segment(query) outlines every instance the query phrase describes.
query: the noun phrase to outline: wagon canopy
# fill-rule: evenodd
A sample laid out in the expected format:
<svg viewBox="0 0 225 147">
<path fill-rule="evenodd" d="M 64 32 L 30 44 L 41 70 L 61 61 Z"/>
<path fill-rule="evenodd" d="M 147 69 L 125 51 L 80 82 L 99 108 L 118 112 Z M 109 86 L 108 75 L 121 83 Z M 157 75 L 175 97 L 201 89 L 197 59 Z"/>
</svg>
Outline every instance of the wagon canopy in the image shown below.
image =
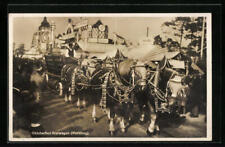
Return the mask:
<svg viewBox="0 0 225 147">
<path fill-rule="evenodd" d="M 181 69 L 185 69 L 185 62 L 183 61 L 171 59 L 169 61 L 168 59 L 170 66 L 171 64 L 172 68 Z"/>
<path fill-rule="evenodd" d="M 108 52 L 115 51 L 118 49 L 124 50 L 127 47 L 124 45 L 117 45 L 111 44 L 97 43 L 93 43 L 87 42 L 80 40 L 78 43 L 79 47 L 84 51 L 92 53 L 103 53 L 103 54 Z"/>
<path fill-rule="evenodd" d="M 167 59 L 171 59 L 178 55 L 180 53 L 178 52 L 169 52 L 167 48 L 162 48 L 155 45 L 141 45 L 143 46 L 139 46 L 135 48 L 128 50 L 125 51 L 125 54 L 129 57 L 127 58 L 132 58 L 140 60 L 145 62 L 146 61 L 158 61 L 162 60 L 165 55 Z"/>
<path fill-rule="evenodd" d="M 159 63 L 159 68 L 162 69 L 165 67 L 167 67 L 175 69 L 185 69 L 185 62 L 180 60 L 168 59 L 167 59 L 165 55 L 163 58 Z"/>
</svg>

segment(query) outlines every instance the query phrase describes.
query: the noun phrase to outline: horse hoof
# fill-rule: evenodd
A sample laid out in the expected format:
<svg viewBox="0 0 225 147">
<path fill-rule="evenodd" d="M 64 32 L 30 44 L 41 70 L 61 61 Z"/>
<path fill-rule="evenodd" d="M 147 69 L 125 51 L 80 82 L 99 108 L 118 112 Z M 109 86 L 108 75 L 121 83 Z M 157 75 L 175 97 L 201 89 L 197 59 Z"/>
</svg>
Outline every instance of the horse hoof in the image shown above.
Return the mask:
<svg viewBox="0 0 225 147">
<path fill-rule="evenodd" d="M 121 129 L 121 132 L 124 133 L 127 131 L 125 129 Z"/>
<path fill-rule="evenodd" d="M 179 114 L 180 118 L 186 118 L 186 114 L 180 114 L 180 116 Z"/>
<path fill-rule="evenodd" d="M 112 136 L 114 136 L 114 131 L 109 131 L 109 135 Z"/>
<path fill-rule="evenodd" d="M 160 131 L 159 130 L 157 131 L 156 129 L 155 134 L 156 135 L 160 135 Z"/>
<path fill-rule="evenodd" d="M 95 118 L 92 119 L 93 123 L 97 123 L 97 119 Z"/>
<path fill-rule="evenodd" d="M 144 125 L 145 121 L 143 121 L 139 120 L 139 124 L 142 125 Z"/>
<path fill-rule="evenodd" d="M 149 137 L 152 137 L 154 134 L 154 132 L 149 132 L 151 131 L 147 130 L 146 133 Z"/>
<path fill-rule="evenodd" d="M 196 114 L 191 114 L 190 117 L 195 118 L 196 118 L 200 115 Z"/>
</svg>

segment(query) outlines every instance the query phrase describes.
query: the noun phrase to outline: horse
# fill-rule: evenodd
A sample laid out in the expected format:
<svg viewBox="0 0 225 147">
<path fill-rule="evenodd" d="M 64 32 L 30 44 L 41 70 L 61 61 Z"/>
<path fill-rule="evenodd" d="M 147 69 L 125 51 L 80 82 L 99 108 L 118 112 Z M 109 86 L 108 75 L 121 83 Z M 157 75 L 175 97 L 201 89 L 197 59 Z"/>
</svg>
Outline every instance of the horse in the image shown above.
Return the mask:
<svg viewBox="0 0 225 147">
<path fill-rule="evenodd" d="M 82 107 L 86 107 L 87 97 L 87 93 L 89 93 L 90 89 L 89 84 L 91 76 L 91 74 L 94 70 L 94 67 L 91 66 L 89 61 L 87 60 L 89 59 L 79 59 L 79 61 L 78 65 L 74 64 L 65 64 L 62 69 L 61 74 L 61 82 L 63 86 L 63 94 L 65 95 L 64 98 L 65 102 L 72 101 L 72 95 L 73 95 L 77 94 L 78 96 L 77 103 L 76 101 L 76 106 L 80 108 Z M 81 106 L 81 102 L 82 100 L 82 104 Z"/>
<path fill-rule="evenodd" d="M 105 88 L 103 87 L 102 91 L 106 93 L 105 102 L 106 107 L 109 109 L 108 115 L 109 119 L 109 133 L 112 137 L 115 133 L 114 122 L 113 120 L 117 114 L 120 118 L 120 126 L 121 132 L 125 132 L 126 130 L 125 122 L 130 122 L 133 116 L 132 115 L 132 110 L 134 103 L 134 99 L 138 99 L 134 94 L 138 92 L 140 93 L 145 91 L 146 85 L 147 85 L 147 81 L 146 77 L 147 73 L 146 66 L 143 62 L 132 59 L 127 58 L 117 63 L 115 63 L 113 70 L 109 71 L 106 76 L 104 80 L 105 85 L 104 83 Z"/>
<path fill-rule="evenodd" d="M 91 72 L 91 76 L 90 85 L 92 86 L 91 89 L 91 93 L 95 95 L 95 98 L 90 100 L 93 105 L 92 114 L 92 118 L 93 122 L 97 122 L 96 106 L 99 105 L 103 109 L 102 97 L 105 97 L 106 93 L 102 92 L 105 90 L 102 90 L 102 87 L 104 87 L 103 89 L 105 89 L 104 84 L 105 78 L 107 73 L 111 71 L 113 67 L 112 63 L 109 63 L 105 60 L 99 60 L 94 64 L 94 68 L 95 67 L 93 72 Z"/>
<path fill-rule="evenodd" d="M 182 78 L 180 74 L 176 71 L 168 67 L 166 67 L 166 59 L 164 58 L 158 65 L 156 69 L 152 75 L 148 77 L 148 87 L 146 93 L 147 97 L 142 97 L 142 103 L 146 104 L 145 107 L 142 107 L 141 112 L 142 112 L 142 116 L 144 116 L 144 111 L 145 113 L 147 109 L 147 115 L 149 115 L 150 121 L 150 122 L 146 131 L 147 135 L 151 136 L 160 132 L 159 123 L 159 117 L 161 113 L 167 112 L 171 115 L 172 114 L 177 114 L 179 109 L 183 115 L 185 112 L 185 108 L 188 95 L 188 86 L 186 85 L 181 85 Z M 181 82 L 178 84 L 173 82 Z M 176 80 L 180 78 L 180 80 Z"/>
</svg>

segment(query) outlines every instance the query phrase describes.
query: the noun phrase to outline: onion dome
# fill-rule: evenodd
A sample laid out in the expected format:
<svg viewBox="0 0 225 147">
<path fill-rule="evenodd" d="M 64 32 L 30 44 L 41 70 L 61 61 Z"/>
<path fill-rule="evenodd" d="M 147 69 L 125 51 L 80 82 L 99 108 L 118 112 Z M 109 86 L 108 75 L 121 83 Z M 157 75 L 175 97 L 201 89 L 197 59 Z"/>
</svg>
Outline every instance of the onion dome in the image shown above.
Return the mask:
<svg viewBox="0 0 225 147">
<path fill-rule="evenodd" d="M 40 27 L 39 25 L 39 30 L 41 30 L 41 28 L 50 28 L 50 26 L 49 22 L 48 22 L 46 17 L 44 17 L 43 22 L 42 20 Z"/>
</svg>

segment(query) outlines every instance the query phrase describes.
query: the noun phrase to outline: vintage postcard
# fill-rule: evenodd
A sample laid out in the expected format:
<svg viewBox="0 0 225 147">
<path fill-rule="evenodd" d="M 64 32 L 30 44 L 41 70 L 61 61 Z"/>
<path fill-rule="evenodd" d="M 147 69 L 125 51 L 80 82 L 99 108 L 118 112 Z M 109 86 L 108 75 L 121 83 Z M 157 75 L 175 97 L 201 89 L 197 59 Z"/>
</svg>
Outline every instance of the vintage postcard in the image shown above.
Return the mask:
<svg viewBox="0 0 225 147">
<path fill-rule="evenodd" d="M 9 122 L 8 127 L 9 141 L 140 141 L 212 141 L 212 44 L 211 13 L 205 13 L 97 13 L 67 13 L 62 14 L 46 13 L 9 13 L 9 50 Z"/>
</svg>

